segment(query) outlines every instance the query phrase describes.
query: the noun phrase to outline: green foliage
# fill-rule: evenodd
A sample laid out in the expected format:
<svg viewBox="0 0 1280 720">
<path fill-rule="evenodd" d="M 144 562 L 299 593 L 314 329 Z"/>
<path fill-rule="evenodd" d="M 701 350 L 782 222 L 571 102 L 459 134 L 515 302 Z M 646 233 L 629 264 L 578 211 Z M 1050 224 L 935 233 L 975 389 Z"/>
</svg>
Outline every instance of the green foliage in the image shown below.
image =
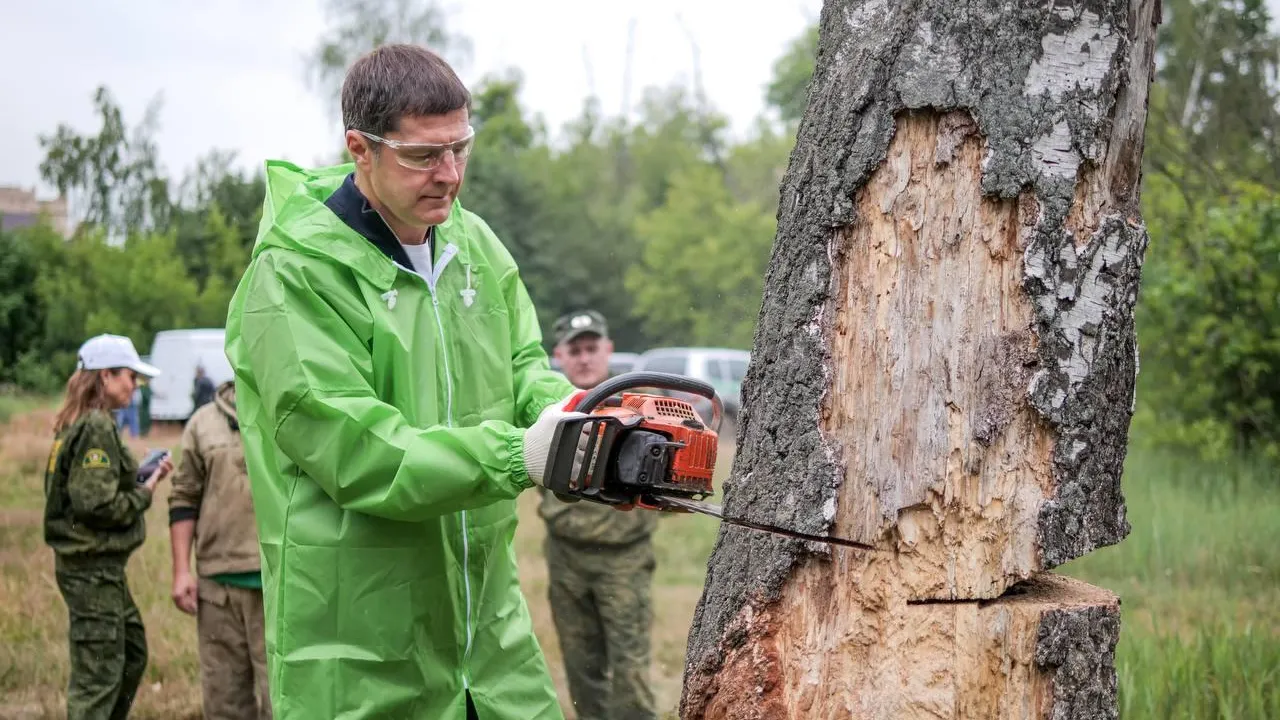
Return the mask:
<svg viewBox="0 0 1280 720">
<path fill-rule="evenodd" d="M 1156 176 L 1147 184 L 1147 202 L 1153 240 L 1149 253 L 1139 320 L 1144 376 L 1140 392 L 1153 394 L 1148 413 L 1138 421 L 1162 426 L 1165 438 L 1201 449 L 1205 454 L 1221 457 L 1242 443 L 1280 456 L 1280 194 L 1255 185 L 1237 185 L 1232 196 L 1190 204 L 1165 180 Z"/>
<path fill-rule="evenodd" d="M 778 131 L 768 123 L 760 119 L 753 129 L 753 134 L 749 140 L 732 147 L 725 164 L 725 183 L 732 196 L 740 201 L 755 203 L 761 207 L 769 209 L 771 216 L 778 203 L 780 186 L 794 141 L 790 135 Z"/>
<path fill-rule="evenodd" d="M 626 283 L 634 298 L 634 313 L 642 319 L 644 329 L 665 344 L 718 345 L 749 348 L 759 310 L 764 275 L 776 228 L 778 189 L 792 141 L 760 121 L 752 138 L 714 156 L 709 146 L 702 157 L 691 156 L 659 178 L 665 189 L 662 204 L 638 214 L 635 225 L 641 253 L 626 273 Z M 687 132 L 699 124 L 684 117 L 679 126 Z M 704 127 L 722 128 L 719 117 L 704 121 Z"/>
<path fill-rule="evenodd" d="M 0 382 L 41 391 L 56 391 L 74 367 L 75 350 L 90 336 L 104 332 L 128 335 L 144 351 L 155 333 L 165 329 L 223 325 L 230 296 L 248 262 L 258 224 L 264 188 L 262 175 L 248 176 L 233 168 L 234 154 L 214 150 L 179 184 L 160 174 L 154 135 L 158 121 L 158 105 L 153 103 L 141 125 L 126 128 L 120 109 L 104 87 L 93 96 L 101 127 L 95 135 L 80 135 L 66 125 L 41 140 L 47 154 L 40 171 L 46 180 L 71 197 L 81 225 L 69 241 L 44 224 L 0 235 Z M 171 197 L 170 187 L 180 187 L 180 193 Z"/>
<path fill-rule="evenodd" d="M 774 74 L 766 88 L 765 101 L 777 111 L 784 122 L 788 124 L 799 123 L 807 106 L 808 88 L 814 70 L 819 41 L 819 29 L 816 23 L 792 41 L 784 55 L 776 61 L 773 68 Z"/>
<path fill-rule="evenodd" d="M 50 398 L 43 396 L 19 392 L 15 392 L 12 388 L 0 386 L 0 424 L 6 423 L 13 417 L 51 404 Z"/>
<path fill-rule="evenodd" d="M 641 102 L 636 125 L 603 122 L 594 103 L 588 103 L 579 117 L 565 129 L 567 145 L 553 150 L 540 121 L 526 116 L 519 103 L 520 76 L 511 74 L 485 80 L 474 93 L 473 123 L 482 139 L 468 166 L 463 202 L 486 220 L 513 253 L 546 328 L 560 314 L 589 306 L 607 315 L 618 349 L 641 350 L 656 342 L 671 342 L 704 312 L 718 313 L 720 309 L 685 305 L 679 315 L 662 308 L 668 321 L 651 319 L 636 299 L 627 269 L 635 267 L 650 240 L 638 219 L 668 203 L 672 187 L 681 173 L 704 169 L 724 194 L 729 177 L 745 188 L 741 195 L 776 195 L 777 168 L 788 149 L 771 134 L 742 153 L 725 140 L 726 119 L 704 108 L 683 89 L 649 90 Z M 746 289 L 752 322 L 758 306 L 758 287 Z M 744 289 L 733 288 L 724 299 L 714 298 L 717 307 Z M 721 341 L 728 342 L 731 336 L 721 332 Z M 709 275 L 705 287 L 718 279 Z M 756 186 L 766 182 L 767 192 Z M 738 330 L 737 337 L 751 336 Z"/>
<path fill-rule="evenodd" d="M 203 287 L 199 292 L 193 312 L 193 324 L 202 327 L 223 327 L 232 295 L 248 263 L 251 253 L 251 235 L 246 236 L 243 230 L 235 227 L 215 204 L 207 213 L 205 235 L 210 238 L 207 256 L 208 271 Z"/>
<path fill-rule="evenodd" d="M 771 211 L 754 202 L 734 202 L 718 170 L 707 166 L 695 166 L 674 175 L 664 205 L 640 217 L 637 222 L 643 250 L 640 261 L 628 270 L 627 285 L 634 295 L 636 311 L 645 319 L 646 328 L 673 344 L 749 347 L 759 307 L 765 265 L 777 226 Z"/>
<path fill-rule="evenodd" d="M 233 166 L 236 157 L 234 153 L 214 150 L 198 161 L 194 171 L 182 182 L 182 204 L 174 209 L 172 227 L 176 235 L 177 250 L 190 274 L 202 285 L 211 280 L 210 275 L 220 271 L 213 265 L 219 262 L 216 255 L 230 251 L 230 247 L 218 247 L 226 241 L 219 232 L 234 233 L 238 241 L 234 247 L 245 259 L 237 270 L 226 267 L 226 257 L 222 258 L 223 282 L 228 271 L 237 279 L 245 264 L 255 238 L 265 191 L 265 182 L 262 175 L 247 176 Z M 220 216 L 216 222 L 212 219 L 215 214 Z"/>
<path fill-rule="evenodd" d="M 1275 81 L 1280 65 L 1280 37 L 1270 30 L 1266 6 L 1259 0 L 1235 0 L 1223 3 L 1198 0 L 1177 0 L 1167 3 L 1157 51 L 1158 79 L 1152 89 L 1144 163 L 1143 212 L 1151 235 L 1138 311 L 1142 367 L 1135 428 L 1144 441 L 1166 446 L 1191 448 L 1204 457 L 1222 458 L 1241 448 L 1254 448 L 1273 457 L 1280 455 L 1280 339 L 1273 327 L 1280 318 L 1280 93 Z"/>
<path fill-rule="evenodd" d="M 39 301 L 36 284 L 41 262 L 40 254 L 30 244 L 21 241 L 17 234 L 0 231 L 0 385 L 17 382 L 15 371 L 19 360 L 27 349 L 37 341 L 43 329 L 43 308 Z"/>
<path fill-rule="evenodd" d="M 1122 718 L 1161 720 L 1168 718 L 1280 718 L 1280 648 L 1270 628 L 1248 626 L 1241 630 L 1220 624 L 1186 630 L 1184 638 L 1171 633 L 1142 637 L 1122 636 L 1118 650 L 1117 667 Z"/>
<path fill-rule="evenodd" d="M 64 351 L 57 353 L 52 357 L 46 357 L 40 350 L 28 349 L 19 358 L 9 372 L 10 378 L 14 386 L 33 392 L 51 394 L 62 390 L 70 372 L 69 368 L 74 367 L 75 357 L 73 351 Z"/>
<path fill-rule="evenodd" d="M 1261 183 L 1273 188 L 1280 186 L 1280 85 L 1275 84 L 1280 70 L 1280 36 L 1270 29 L 1271 21 L 1265 0 L 1165 0 L 1166 17 L 1159 32 L 1157 97 L 1153 97 L 1149 126 L 1147 156 L 1157 168 L 1172 162 L 1183 170 L 1192 169 L 1201 181 L 1218 180 L 1229 184 L 1235 178 Z"/>
<path fill-rule="evenodd" d="M 43 338 L 38 347 L 64 378 L 73 368 L 75 350 L 87 337 L 106 332 L 128 335 L 141 348 L 148 348 L 156 331 L 171 328 L 191 327 L 198 294 L 196 283 L 186 274 L 171 235 L 151 233 L 131 236 L 123 245 L 109 243 L 102 231 L 84 232 L 65 243 L 46 237 L 28 237 L 30 241 L 44 245 L 47 262 L 37 280 L 37 294 L 46 311 Z M 35 234 L 53 234 L 47 228 Z"/>
<path fill-rule="evenodd" d="M 105 331 L 129 336 L 144 352 L 157 331 L 174 328 L 223 326 L 232 291 L 248 261 L 251 242 L 214 206 L 203 213 L 207 217 L 200 232 L 208 238 L 202 263 L 206 269 L 204 282 L 200 284 L 184 263 L 175 232 L 134 233 L 122 243 L 110 240 L 104 230 L 88 228 L 67 241 L 46 224 L 0 234 L 0 328 L 5 331 L 0 346 L 0 382 L 45 392 L 57 390 L 73 368 L 76 348 L 87 338 Z"/>
<path fill-rule="evenodd" d="M 158 171 L 158 150 L 153 138 L 158 125 L 159 99 L 153 101 L 147 110 L 143 122 L 130 133 L 123 120 L 122 112 L 106 87 L 99 87 L 94 94 L 94 107 L 102 125 L 96 135 L 81 135 L 67 125 L 59 125 L 54 134 L 40 137 L 40 144 L 47 154 L 40 167 L 41 178 L 72 198 L 74 205 L 82 205 L 83 220 L 117 237 L 134 231 L 164 227 L 171 209 L 168 181 Z"/>
</svg>

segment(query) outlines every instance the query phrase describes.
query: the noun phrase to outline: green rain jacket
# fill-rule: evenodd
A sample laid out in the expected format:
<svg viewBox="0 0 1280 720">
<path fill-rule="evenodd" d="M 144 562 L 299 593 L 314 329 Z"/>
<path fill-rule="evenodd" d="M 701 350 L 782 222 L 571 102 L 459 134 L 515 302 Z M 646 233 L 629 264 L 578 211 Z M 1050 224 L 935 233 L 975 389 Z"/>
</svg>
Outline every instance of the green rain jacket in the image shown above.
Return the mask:
<svg viewBox="0 0 1280 720">
<path fill-rule="evenodd" d="M 570 395 L 573 387 L 549 367 L 534 309 L 511 256 L 483 221 L 455 203 L 449 220 L 436 228 L 434 283 L 398 265 L 323 204 L 354 168 L 349 165 L 310 171 L 282 162 L 268 162 L 265 210 L 251 262 L 233 298 L 227 325 L 227 353 L 236 374 L 239 416 L 261 543 L 270 691 L 276 720 L 331 718 L 464 718 L 467 690 L 484 720 L 562 717 L 518 581 L 512 541 L 517 521 L 514 498 L 531 483 L 522 463 L 523 433 L 545 407 Z"/>
</svg>

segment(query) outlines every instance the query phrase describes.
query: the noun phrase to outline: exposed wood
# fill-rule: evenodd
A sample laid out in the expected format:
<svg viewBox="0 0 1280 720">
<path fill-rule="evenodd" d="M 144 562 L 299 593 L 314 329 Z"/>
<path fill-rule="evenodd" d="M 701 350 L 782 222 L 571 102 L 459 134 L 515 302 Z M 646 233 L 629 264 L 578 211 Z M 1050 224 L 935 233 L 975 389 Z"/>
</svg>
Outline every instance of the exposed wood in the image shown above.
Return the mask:
<svg viewBox="0 0 1280 720">
<path fill-rule="evenodd" d="M 966 113 L 942 115 L 927 113 L 901 115 L 884 161 L 857 194 L 857 221 L 846 232 L 830 340 L 831 386 L 821 424 L 827 441 L 856 451 L 844 453 L 845 477 L 831 534 L 898 548 L 897 562 L 914 598 L 990 598 L 1039 569 L 1036 526 L 1040 509 L 1053 490 L 1050 458 L 1054 434 L 1025 400 L 1036 361 L 1033 302 L 1023 290 L 1022 256 L 1028 230 L 1036 225 L 1038 206 L 1029 191 L 1020 200 L 983 197 L 980 184 L 983 149 L 976 127 Z"/>
<path fill-rule="evenodd" d="M 1118 632 L 1117 600 L 1105 591 L 1040 573 L 1124 537 L 1128 530 L 1119 486 L 1137 370 L 1133 312 L 1147 238 L 1138 211 L 1142 140 L 1159 8 L 1150 0 L 1083 0 L 1040 3 L 846 0 L 826 3 L 809 105 L 782 189 L 779 223 L 744 399 L 735 470 L 726 488 L 726 514 L 781 528 L 875 544 L 878 553 L 812 545 L 724 526 L 690 636 L 683 718 L 887 717 L 1113 717 L 1115 711 L 1113 654 Z"/>
<path fill-rule="evenodd" d="M 1022 583 L 997 600 L 906 604 L 904 597 L 867 596 L 859 584 L 835 583 L 823 563 L 808 559 L 791 581 L 804 594 L 790 594 L 781 602 L 737 618 L 732 630 L 742 642 L 726 647 L 722 672 L 694 678 L 686 687 L 686 708 L 698 707 L 696 717 L 771 720 L 785 718 L 856 718 L 860 720 L 935 720 L 941 718 L 1093 718 L 1114 716 L 1115 691 L 1114 647 L 1119 635 L 1119 603 L 1113 593 L 1050 573 Z M 882 571 L 840 549 L 836 562 L 861 566 L 848 569 L 874 587 L 886 587 L 873 576 Z"/>
</svg>

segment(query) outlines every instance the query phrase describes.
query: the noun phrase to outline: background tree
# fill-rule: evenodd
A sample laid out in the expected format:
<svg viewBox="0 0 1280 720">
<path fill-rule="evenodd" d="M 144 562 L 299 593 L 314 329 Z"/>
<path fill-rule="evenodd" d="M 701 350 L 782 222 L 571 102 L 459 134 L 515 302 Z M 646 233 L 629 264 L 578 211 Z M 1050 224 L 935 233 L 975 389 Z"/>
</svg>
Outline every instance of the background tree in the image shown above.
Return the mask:
<svg viewBox="0 0 1280 720">
<path fill-rule="evenodd" d="M 1151 143 L 1146 165 L 1185 184 L 1187 192 L 1227 192 L 1234 178 L 1249 180 L 1274 189 L 1280 188 L 1280 39 L 1275 35 L 1265 0 L 1165 0 L 1166 21 L 1161 30 L 1158 58 L 1158 92 L 1153 94 Z"/>
<path fill-rule="evenodd" d="M 818 48 L 818 24 L 814 23 L 790 43 L 784 55 L 773 64 L 773 77 L 766 87 L 765 99 L 768 104 L 776 110 L 783 122 L 789 125 L 797 124 L 802 117 L 807 101 L 808 86 L 812 76 Z"/>
<path fill-rule="evenodd" d="M 519 72 L 496 73 L 474 86 L 473 122 L 481 133 L 461 199 L 489 222 L 519 263 L 545 328 L 563 311 L 594 306 L 610 318 L 619 349 L 641 351 L 655 346 L 688 343 L 745 347 L 759 306 L 762 269 L 769 255 L 778 189 L 806 99 L 817 50 L 817 24 L 794 37 L 763 91 L 769 112 L 736 136 L 696 87 L 646 88 L 631 119 L 608 116 L 592 98 L 566 126 L 552 129 L 523 103 Z M 1257 447 L 1280 453 L 1280 397 L 1270 381 L 1278 360 L 1270 355 L 1269 258 L 1277 239 L 1272 217 L 1280 204 L 1277 34 L 1261 0 L 1168 0 L 1158 41 L 1157 76 L 1150 99 L 1143 205 L 1153 233 L 1137 320 L 1143 356 L 1134 438 L 1216 455 Z M 160 118 L 158 101 L 132 126 L 106 87 L 91 97 L 98 127 L 84 134 L 64 123 L 43 138 L 42 178 L 67 193 L 87 232 L 121 245 L 130 235 L 166 234 L 194 294 L 173 290 L 193 304 L 168 317 L 200 325 L 221 325 L 228 290 L 238 281 L 255 239 L 264 189 L 261 172 L 244 170 L 231 151 L 210 150 L 182 175 L 169 175 L 159 164 L 155 136 Z M 456 62 L 467 54 L 466 40 L 448 30 L 442 4 L 418 0 L 325 0 L 331 26 L 310 56 L 309 77 L 327 97 L 335 98 L 347 62 L 378 44 L 401 39 L 428 43 Z M 73 275 L 57 266 L 67 249 L 42 230 L 9 232 L 4 308 L 24 302 L 50 271 L 70 283 Z M 59 335 L 64 323 L 48 324 L 41 309 L 25 316 L 8 313 L 12 341 L 0 354 L 0 378 L 15 378 L 19 361 L 34 347 L 67 353 L 80 340 Z M 69 290 L 72 305 L 108 317 L 107 308 L 80 304 Z M 96 265 L 80 264 L 82 272 L 108 272 Z M 1253 313 L 1248 324 L 1232 316 Z"/>
<path fill-rule="evenodd" d="M 236 156 L 234 152 L 212 150 L 197 161 L 196 166 L 179 185 L 179 204 L 173 208 L 172 221 L 177 251 L 189 273 L 200 287 L 204 288 L 226 248 L 220 247 L 223 231 L 232 233 L 237 240 L 235 248 L 245 259 L 237 267 L 223 266 L 223 281 L 234 286 L 247 263 L 256 235 L 265 189 L 264 176 L 259 172 L 249 175 L 235 166 Z"/>
<path fill-rule="evenodd" d="M 37 285 L 47 249 L 40 244 L 16 233 L 0 230 L 0 385 L 11 383 L 29 384 L 19 369 L 19 364 L 39 342 L 44 329 L 44 308 L 37 290 Z"/>
<path fill-rule="evenodd" d="M 340 111 L 340 89 L 347 69 L 357 58 L 379 46 L 390 43 L 411 43 L 425 45 L 440 54 L 457 67 L 470 55 L 470 43 L 466 38 L 447 31 L 445 12 L 435 0 L 325 0 L 324 9 L 331 26 L 311 53 L 309 61 L 313 86 L 329 100 L 335 112 Z"/>
<path fill-rule="evenodd" d="M 46 156 L 40 167 L 41 178 L 69 197 L 72 215 L 88 225 L 102 228 L 110 235 L 117 238 L 139 230 L 162 228 L 167 225 L 171 208 L 169 185 L 159 166 L 158 151 L 154 138 L 158 126 L 161 103 L 158 97 L 149 105 L 142 121 L 131 132 L 125 123 L 119 106 L 105 87 L 99 87 L 94 94 L 93 104 L 101 125 L 96 135 L 82 135 L 67 125 L 59 125 L 53 134 L 39 137 Z"/>
<path fill-rule="evenodd" d="M 1146 104 L 1159 20 L 1148 0 L 1009 5 L 932 0 L 889 4 L 836 0 L 824 6 L 817 66 L 787 173 L 744 397 L 732 477 L 725 482 L 724 515 L 778 531 L 775 535 L 722 523 L 690 635 L 680 716 L 688 718 L 931 717 L 1109 718 L 1117 716 L 1115 649 L 1119 634 L 1119 599 L 1111 592 L 1042 572 L 1124 538 L 1129 529 L 1120 488 L 1136 374 L 1134 310 L 1147 236 L 1138 207 Z M 829 544 L 788 539 L 788 530 L 830 538 Z"/>
<path fill-rule="evenodd" d="M 191 327 L 198 290 L 175 251 L 173 236 L 168 234 L 150 233 L 131 236 L 123 245 L 108 242 L 103 231 L 90 231 L 81 234 L 45 255 L 49 260 L 37 282 L 40 301 L 46 309 L 42 348 L 56 366 L 69 372 L 68 358 L 85 338 L 105 332 L 128 335 L 142 348 L 148 347 L 155 332 L 165 329 Z"/>
<path fill-rule="evenodd" d="M 1142 360 L 1135 437 L 1217 458 L 1242 450 L 1257 449 L 1273 456 L 1280 454 L 1280 358 L 1277 354 L 1276 250 L 1280 245 L 1280 83 L 1280 38 L 1263 2 L 1256 0 L 1217 2 L 1174 0 L 1165 3 L 1166 17 L 1157 54 L 1158 80 L 1152 92 L 1143 212 L 1150 222 L 1152 240 L 1138 315 Z"/>
<path fill-rule="evenodd" d="M 1264 2 L 1257 0 L 1165 0 L 1156 56 L 1157 78 L 1151 90 L 1144 157 L 1143 212 L 1149 223 L 1151 236 L 1137 318 L 1142 359 L 1134 433 L 1136 442 L 1161 444 L 1217 458 L 1251 448 L 1280 455 L 1280 389 L 1273 380 L 1280 368 L 1270 329 L 1276 304 L 1267 292 L 1276 271 L 1271 265 L 1280 232 L 1273 219 L 1280 207 L 1280 36 Z M 766 96 L 783 118 L 799 119 L 787 98 L 804 98 L 816 53 L 816 25 L 796 40 L 777 65 Z"/>
</svg>

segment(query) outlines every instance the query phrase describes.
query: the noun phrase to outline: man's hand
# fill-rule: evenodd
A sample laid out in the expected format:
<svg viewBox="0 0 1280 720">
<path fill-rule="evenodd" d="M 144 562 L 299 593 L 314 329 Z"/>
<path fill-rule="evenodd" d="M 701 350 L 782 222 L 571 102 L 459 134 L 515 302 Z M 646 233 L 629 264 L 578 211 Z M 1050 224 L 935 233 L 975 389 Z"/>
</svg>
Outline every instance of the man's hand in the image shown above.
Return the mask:
<svg viewBox="0 0 1280 720">
<path fill-rule="evenodd" d="M 192 615 L 196 614 L 198 606 L 197 580 L 188 572 L 179 572 L 174 575 L 171 596 L 175 605 L 179 610 Z"/>
<path fill-rule="evenodd" d="M 583 413 L 567 411 L 563 409 L 577 394 L 561 402 L 553 404 L 544 409 L 535 422 L 525 433 L 523 456 L 526 471 L 531 479 L 539 486 L 544 486 L 544 475 L 556 427 L 561 420 L 568 418 L 583 417 Z M 587 436 L 585 430 L 578 443 L 577 457 L 574 466 L 575 472 L 580 465 L 584 455 Z"/>
</svg>

